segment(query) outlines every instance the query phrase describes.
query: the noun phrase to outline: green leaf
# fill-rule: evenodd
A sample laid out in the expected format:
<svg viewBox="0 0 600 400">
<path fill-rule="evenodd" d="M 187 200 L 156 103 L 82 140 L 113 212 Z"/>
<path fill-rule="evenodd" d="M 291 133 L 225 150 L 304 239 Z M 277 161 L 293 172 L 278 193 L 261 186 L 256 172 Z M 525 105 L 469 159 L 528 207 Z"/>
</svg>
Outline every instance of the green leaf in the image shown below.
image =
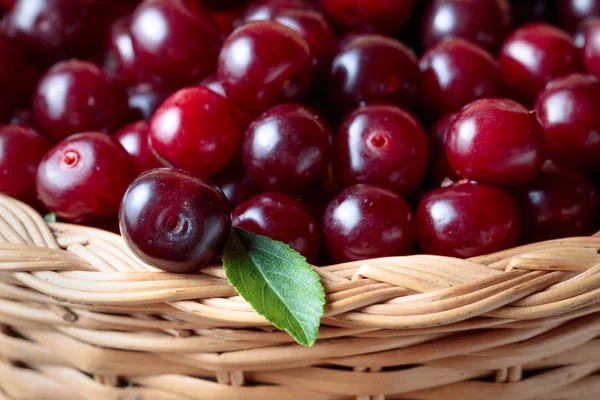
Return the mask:
<svg viewBox="0 0 600 400">
<path fill-rule="evenodd" d="M 55 214 L 53 213 L 49 213 L 44 216 L 44 220 L 47 222 L 57 222 L 57 218 Z"/>
<path fill-rule="evenodd" d="M 234 227 L 225 248 L 223 262 L 227 278 L 237 291 L 254 309 L 258 313 L 266 318 L 277 328 L 286 331 L 301 345 L 312 346 L 317 338 L 320 320 L 324 312 L 325 294 L 318 275 L 306 261 L 304 257 L 284 243 Z"/>
</svg>

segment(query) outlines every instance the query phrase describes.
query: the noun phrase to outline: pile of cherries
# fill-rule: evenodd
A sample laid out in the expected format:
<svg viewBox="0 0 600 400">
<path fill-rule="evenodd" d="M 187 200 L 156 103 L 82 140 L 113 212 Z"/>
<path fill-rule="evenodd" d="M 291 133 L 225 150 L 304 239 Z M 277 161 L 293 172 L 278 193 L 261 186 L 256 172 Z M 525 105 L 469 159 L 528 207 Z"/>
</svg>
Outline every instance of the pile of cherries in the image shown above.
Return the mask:
<svg viewBox="0 0 600 400">
<path fill-rule="evenodd" d="M 325 264 L 420 252 L 468 258 L 534 241 L 589 234 L 597 227 L 600 141 L 600 0 L 149 0 L 0 0 L 0 140 L 0 191 L 54 214 L 61 220 L 115 230 L 120 209 L 119 229 L 134 252 L 147 262 L 170 271 L 192 271 L 207 264 L 220 253 L 233 225 L 287 243 L 313 263 Z"/>
</svg>

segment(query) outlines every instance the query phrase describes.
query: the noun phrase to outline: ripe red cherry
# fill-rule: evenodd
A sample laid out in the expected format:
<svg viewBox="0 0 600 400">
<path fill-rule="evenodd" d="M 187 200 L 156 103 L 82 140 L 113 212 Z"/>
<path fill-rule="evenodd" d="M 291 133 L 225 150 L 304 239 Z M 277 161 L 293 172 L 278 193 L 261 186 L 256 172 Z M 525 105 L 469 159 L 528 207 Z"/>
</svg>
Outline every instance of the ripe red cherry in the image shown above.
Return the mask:
<svg viewBox="0 0 600 400">
<path fill-rule="evenodd" d="M 239 107 L 255 114 L 263 112 L 269 108 L 283 102 L 301 100 L 307 92 L 314 72 L 313 57 L 308 44 L 301 36 L 291 29 L 271 21 L 261 21 L 245 25 L 233 32 L 226 40 L 219 55 L 218 76 L 227 94 L 227 97 Z"/>
<path fill-rule="evenodd" d="M 122 195 L 133 178 L 133 164 L 127 152 L 108 135 L 97 132 L 87 132 L 73 135 L 54 146 L 42 159 L 37 174 L 37 192 L 42 203 L 59 217 L 68 221 L 78 222 L 83 220 L 115 216 L 118 211 Z"/>
<path fill-rule="evenodd" d="M 150 146 L 160 160 L 174 167 L 184 169 L 202 176 L 207 176 L 217 173 L 227 165 L 236 152 L 240 137 L 240 126 L 227 99 L 206 88 L 200 87 L 189 87 L 180 90 L 171 95 L 156 111 L 150 123 L 150 133 L 149 140 Z"/>
<path fill-rule="evenodd" d="M 535 109 L 545 131 L 547 147 L 547 157 L 553 160 L 555 164 L 568 167 L 586 170 L 600 166 L 600 112 L 600 81 L 590 75 L 574 74 L 551 81 L 538 97 Z"/>
<path fill-rule="evenodd" d="M 504 81 L 514 96 L 525 104 L 531 104 L 537 95 L 549 81 L 555 78 L 576 72 L 581 72 L 583 68 L 580 53 L 571 36 L 567 33 L 551 25 L 544 23 L 531 23 L 517 29 L 507 38 L 502 47 L 499 54 L 500 65 Z"/>
<path fill-rule="evenodd" d="M 533 242 L 571 236 L 584 236 L 592 233 L 598 210 L 598 198 L 593 186 L 584 176 L 565 170 L 550 170 L 544 171 L 531 181 L 517 191 L 517 198 L 523 220 L 523 239 L 528 242 Z"/>
<path fill-rule="evenodd" d="M 430 170 L 432 182 L 435 186 L 439 186 L 447 178 L 455 182 L 461 179 L 461 178 L 450 164 L 447 157 L 445 148 L 447 135 L 452 123 L 456 116 L 455 112 L 441 118 L 432 128 L 429 133 L 430 153 Z"/>
<path fill-rule="evenodd" d="M 428 48 L 449 37 L 459 37 L 476 43 L 490 51 L 495 52 L 511 29 L 512 23 L 510 3 L 506 0 L 432 0 L 426 9 L 421 21 L 421 32 L 423 48 Z"/>
<path fill-rule="evenodd" d="M 565 29 L 571 32 L 573 32 L 579 27 L 581 23 L 588 19 L 600 16 L 600 1 L 596 0 L 555 0 L 556 14 L 559 24 Z"/>
<path fill-rule="evenodd" d="M 410 252 L 414 243 L 414 219 L 412 211 L 403 199 L 389 190 L 373 185 L 355 185 L 344 190 L 331 201 L 326 210 L 323 219 L 323 234 L 325 245 L 329 254 L 338 262 L 342 262 L 397 255 L 404 255 Z"/>
<path fill-rule="evenodd" d="M 600 18 L 592 21 L 586 28 L 584 32 L 584 45 L 582 51 L 583 59 L 586 70 L 597 78 L 600 78 Z"/>
<path fill-rule="evenodd" d="M 386 103 L 399 105 L 410 110 L 415 108 L 417 101 L 419 85 L 419 73 L 418 62 L 413 52 L 399 41 L 385 36 L 372 34 L 352 35 L 340 45 L 340 50 L 333 60 L 329 80 L 329 90 L 331 99 L 341 111 L 347 112 L 360 105 L 372 103 Z"/>
<path fill-rule="evenodd" d="M 371 183 L 386 187 L 405 197 L 416 190 L 425 175 L 428 158 L 428 142 L 426 134 L 420 124 L 412 115 L 398 107 L 383 105 L 373 105 L 359 108 L 347 116 L 340 127 L 335 139 L 334 150 L 333 174 L 344 188 L 358 183 Z"/>
<path fill-rule="evenodd" d="M 419 62 L 422 83 L 421 100 L 422 107 L 437 117 L 460 110 L 463 106 L 475 100 L 486 97 L 499 97 L 502 93 L 502 80 L 498 62 L 485 50 L 475 44 L 462 39 L 449 39 L 438 44 L 426 51 Z"/>
<path fill-rule="evenodd" d="M 390 0 L 319 0 L 323 10 L 328 16 L 332 20 L 344 30 L 357 30 L 366 29 L 388 35 L 393 35 L 399 32 L 408 22 L 413 12 L 417 0 L 388 1 Z"/>
<path fill-rule="evenodd" d="M 322 118 L 309 108 L 296 104 L 284 104 L 273 108 L 263 114 L 253 122 L 245 132 L 242 142 L 242 154 L 247 176 L 254 185 L 265 191 L 273 191 L 296 194 L 302 191 L 321 176 L 330 160 L 332 141 L 332 135 L 328 127 Z"/>
<path fill-rule="evenodd" d="M 115 138 L 132 158 L 134 170 L 134 175 L 138 176 L 147 170 L 163 166 L 152 152 L 148 143 L 148 138 L 150 129 L 148 121 L 137 121 L 129 124 L 122 128 L 115 134 Z"/>
<path fill-rule="evenodd" d="M 72 60 L 57 63 L 44 74 L 40 80 L 33 99 L 33 110 L 36 123 L 42 132 L 53 139 L 58 141 L 74 133 L 91 130 L 109 132 L 114 130 L 123 125 L 128 115 L 127 95 L 125 89 L 109 74 L 95 64 L 84 61 Z"/>
<path fill-rule="evenodd" d="M 234 158 L 234 160 L 218 174 L 212 178 L 213 182 L 221 189 L 229 202 L 232 208 L 234 208 L 259 193 L 257 189 L 253 187 L 247 177 L 242 162 Z"/>
<path fill-rule="evenodd" d="M 152 77 L 150 73 L 144 69 L 144 63 L 141 63 L 133 46 L 130 29 L 131 19 L 131 15 L 125 15 L 115 20 L 111 25 L 107 39 L 106 49 L 104 55 L 104 64 L 105 68 L 116 75 L 121 81 L 130 86 L 142 82 L 150 80 Z"/>
<path fill-rule="evenodd" d="M 127 89 L 128 97 L 128 102 L 130 113 L 135 117 L 132 119 L 142 119 L 149 120 L 152 116 L 157 108 L 163 103 L 170 93 L 166 88 L 158 84 L 146 83 L 142 83 Z"/>
<path fill-rule="evenodd" d="M 155 79 L 162 80 L 172 87 L 178 88 L 187 85 L 193 84 L 215 70 L 217 57 L 221 41 L 220 34 L 213 24 L 207 12 L 201 8 L 199 4 L 184 0 L 149 0 L 138 6 L 132 17 L 131 24 L 131 34 L 134 50 L 140 64 L 146 68 L 154 75 Z"/>
<path fill-rule="evenodd" d="M 417 227 L 417 236 L 421 248 L 425 253 L 465 258 L 489 253 L 512 247 L 517 243 L 520 227 L 520 218 L 518 206 L 507 190 L 484 184 L 461 183 L 450 186 L 436 189 L 426 195 L 419 204 L 416 217 Z"/>
<path fill-rule="evenodd" d="M 505 99 L 480 99 L 466 106 L 458 113 L 450 128 L 446 141 L 446 151 L 449 162 L 461 176 L 481 182 L 512 186 L 518 186 L 527 182 L 540 171 L 544 158 L 544 131 L 534 115 L 518 103 Z"/>
<path fill-rule="evenodd" d="M 10 125 L 0 126 L 0 192 L 27 202 L 32 202 L 36 199 L 35 186 L 35 181 L 38 164 L 50 147 L 49 142 L 32 129 L 24 126 Z"/>
<path fill-rule="evenodd" d="M 285 243 L 307 258 L 307 262 L 315 262 L 320 246 L 320 235 L 318 225 L 309 211 L 300 201 L 281 193 L 264 193 L 253 197 L 236 208 L 233 213 L 233 226 L 241 228 Z"/>
<path fill-rule="evenodd" d="M 164 168 L 147 171 L 134 181 L 123 197 L 119 216 L 120 230 L 129 248 L 141 259 L 149 264 L 167 271 L 181 273 L 193 271 L 208 264 L 223 247 L 231 229 L 231 216 L 229 206 L 223 193 L 209 181 L 186 171 Z"/>
</svg>

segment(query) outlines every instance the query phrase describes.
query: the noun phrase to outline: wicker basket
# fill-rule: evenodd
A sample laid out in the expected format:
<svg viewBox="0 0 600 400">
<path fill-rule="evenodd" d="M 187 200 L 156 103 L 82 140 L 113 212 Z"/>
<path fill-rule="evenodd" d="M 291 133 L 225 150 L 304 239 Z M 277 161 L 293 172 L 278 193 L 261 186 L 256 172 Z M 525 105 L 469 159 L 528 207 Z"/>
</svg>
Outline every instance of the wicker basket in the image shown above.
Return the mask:
<svg viewBox="0 0 600 400">
<path fill-rule="evenodd" d="M 538 243 L 468 260 L 422 255 L 371 260 L 317 268 L 327 293 L 327 305 L 318 342 L 311 349 L 296 345 L 286 333 L 275 330 L 246 304 L 226 282 L 222 268 L 214 265 L 193 276 L 160 272 L 134 258 L 117 235 L 86 227 L 56 223 L 47 224 L 32 208 L 5 196 L 0 197 L 0 399 L 101 399 L 175 400 L 194 399 L 259 399 L 263 400 L 324 399 L 600 399 L 600 237 L 581 237 Z"/>
</svg>

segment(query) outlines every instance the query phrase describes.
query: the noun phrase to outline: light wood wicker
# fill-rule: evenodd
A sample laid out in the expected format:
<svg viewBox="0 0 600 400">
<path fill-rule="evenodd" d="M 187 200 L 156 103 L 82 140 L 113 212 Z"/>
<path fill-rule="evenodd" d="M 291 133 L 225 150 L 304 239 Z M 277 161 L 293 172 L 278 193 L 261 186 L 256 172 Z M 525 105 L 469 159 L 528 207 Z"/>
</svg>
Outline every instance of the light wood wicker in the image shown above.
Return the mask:
<svg viewBox="0 0 600 400">
<path fill-rule="evenodd" d="M 117 235 L 76 225 L 45 222 L 34 210 L 8 197 L 0 197 L 0 399 L 96 400 L 101 399 L 172 400 L 401 399 L 567 399 L 600 400 L 600 237 L 581 237 L 538 243 L 468 260 L 422 255 L 371 260 L 316 268 L 327 291 L 327 304 L 319 340 L 313 348 L 297 346 L 287 334 L 275 330 L 232 290 L 220 266 L 212 266 L 193 276 L 160 272 L 134 258 Z"/>
</svg>

